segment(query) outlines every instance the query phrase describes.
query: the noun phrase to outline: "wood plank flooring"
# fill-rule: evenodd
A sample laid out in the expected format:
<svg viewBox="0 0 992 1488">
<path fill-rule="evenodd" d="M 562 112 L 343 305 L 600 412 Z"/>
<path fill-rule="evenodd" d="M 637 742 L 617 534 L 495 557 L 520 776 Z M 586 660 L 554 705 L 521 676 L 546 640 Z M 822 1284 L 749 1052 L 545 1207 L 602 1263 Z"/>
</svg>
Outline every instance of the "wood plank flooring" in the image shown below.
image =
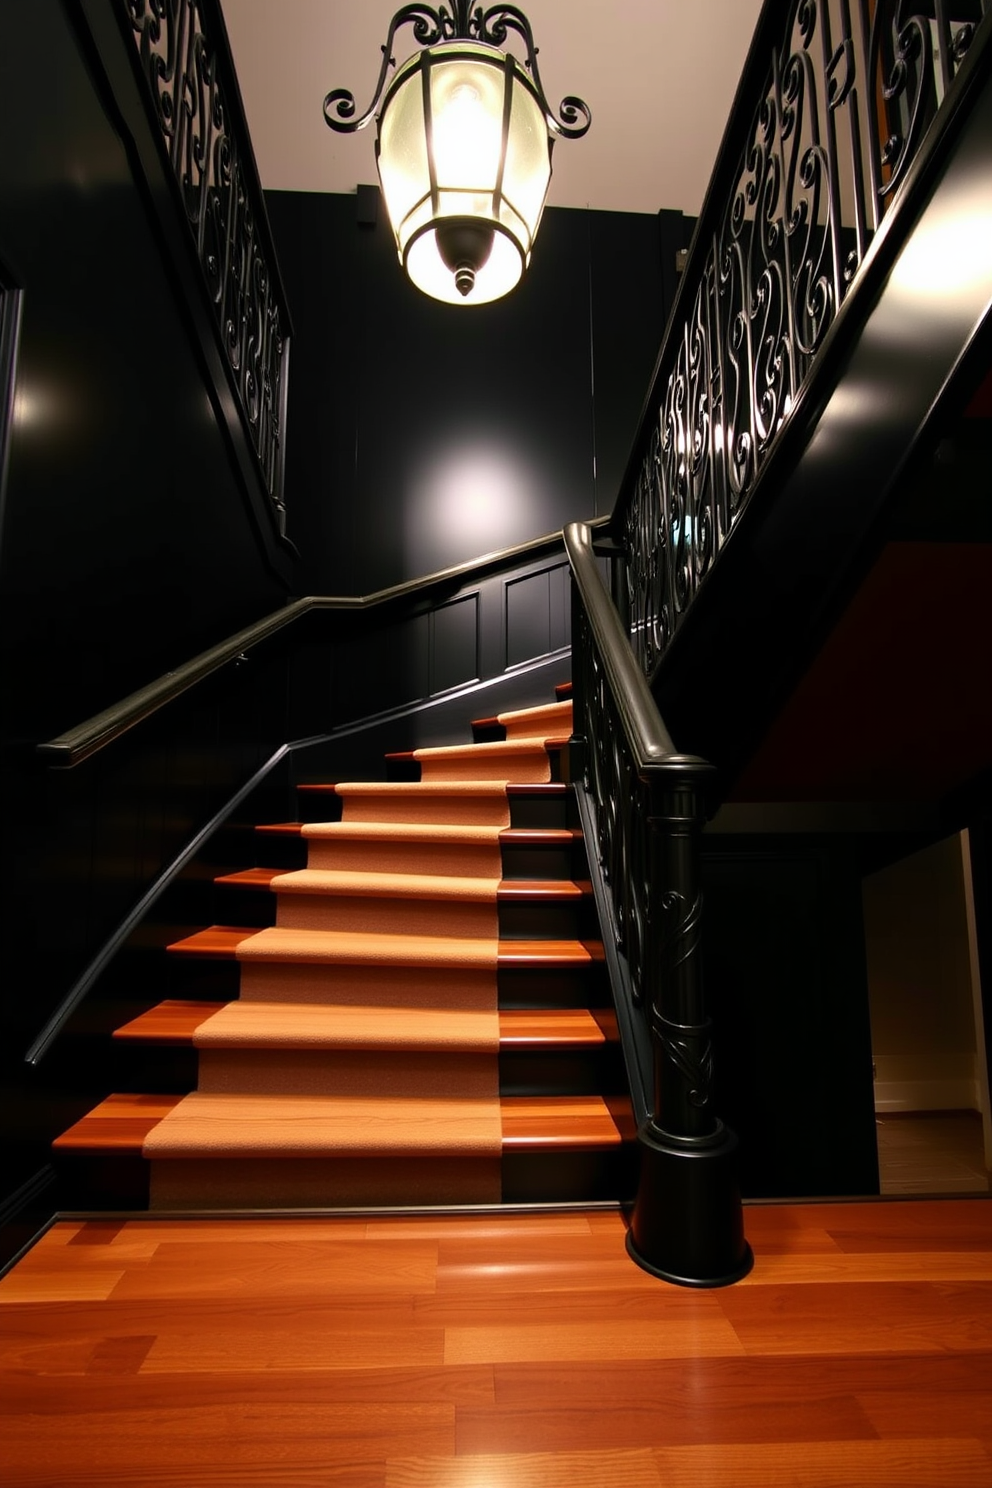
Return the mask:
<svg viewBox="0 0 992 1488">
<path fill-rule="evenodd" d="M 887 1113 L 876 1115 L 876 1122 L 881 1194 L 886 1195 L 912 1195 L 987 1194 L 990 1190 L 990 1177 L 985 1165 L 982 1119 L 976 1111 Z"/>
<path fill-rule="evenodd" d="M 410 1488 L 977 1488 L 992 1486 L 992 1199 L 749 1206 L 744 1215 L 757 1263 L 743 1283 L 718 1291 L 679 1290 L 646 1276 L 625 1255 L 623 1218 L 614 1210 L 409 1217 L 59 1222 L 0 1283 L 0 1480 L 6 1488 L 87 1488 L 91 1485 Z"/>
</svg>

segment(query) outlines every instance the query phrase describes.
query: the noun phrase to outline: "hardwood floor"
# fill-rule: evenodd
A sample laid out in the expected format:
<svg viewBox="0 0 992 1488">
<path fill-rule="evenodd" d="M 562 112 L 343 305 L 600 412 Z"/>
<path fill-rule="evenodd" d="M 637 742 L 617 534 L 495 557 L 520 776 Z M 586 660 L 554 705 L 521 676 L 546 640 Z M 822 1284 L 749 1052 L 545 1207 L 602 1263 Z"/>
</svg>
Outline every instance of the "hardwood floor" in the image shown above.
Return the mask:
<svg viewBox="0 0 992 1488">
<path fill-rule="evenodd" d="M 876 1120 L 881 1194 L 886 1195 L 908 1195 L 987 1194 L 990 1190 L 989 1174 L 985 1165 L 982 1121 L 978 1112 L 956 1111 L 952 1112 L 917 1112 L 877 1115 Z"/>
<path fill-rule="evenodd" d="M 824 1488 L 989 1488 L 992 1483 L 992 1199 L 750 1206 L 745 1220 L 757 1263 L 747 1280 L 721 1291 L 680 1290 L 647 1277 L 625 1255 L 623 1219 L 615 1210 L 374 1219 L 138 1220 L 58 1223 L 0 1283 L 0 1481 L 8 1488 L 88 1488 L 92 1485 L 398 1488 Z"/>
</svg>

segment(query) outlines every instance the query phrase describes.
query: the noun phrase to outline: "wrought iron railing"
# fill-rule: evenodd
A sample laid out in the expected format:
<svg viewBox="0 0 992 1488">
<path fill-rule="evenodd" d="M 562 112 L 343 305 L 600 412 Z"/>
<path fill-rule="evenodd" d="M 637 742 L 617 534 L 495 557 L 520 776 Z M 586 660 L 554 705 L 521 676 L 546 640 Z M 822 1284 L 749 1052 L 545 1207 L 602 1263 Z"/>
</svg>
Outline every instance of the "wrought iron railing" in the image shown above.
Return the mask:
<svg viewBox="0 0 992 1488">
<path fill-rule="evenodd" d="M 651 675 L 733 528 L 810 374 L 815 358 L 929 129 L 953 83 L 980 24 L 992 24 L 990 0 L 769 0 L 764 7 L 664 342 L 611 530 L 624 550 L 621 588 L 634 648 L 645 674 Z"/>
<path fill-rule="evenodd" d="M 281 532 L 285 532 L 283 465 L 289 316 L 280 290 L 273 246 L 268 234 L 264 206 L 221 11 L 217 0 L 114 0 L 132 36 L 149 103 L 176 180 L 234 390 Z"/>
<path fill-rule="evenodd" d="M 699 844 L 715 773 L 705 760 L 679 753 L 667 732 L 596 565 L 589 527 L 573 523 L 563 533 L 573 577 L 573 718 L 572 765 L 585 821 L 592 818 L 587 846 L 594 875 L 603 877 L 609 901 L 604 934 L 612 934 L 623 975 L 613 978 L 637 1116 L 642 1163 L 628 1246 L 636 1259 L 654 1273 L 691 1284 L 714 1285 L 738 1279 L 750 1267 L 735 1174 L 736 1140 L 717 1118 L 713 1109 L 711 1028 L 703 998 Z M 641 1089 L 641 1049 L 648 1044 L 649 1090 Z"/>
</svg>

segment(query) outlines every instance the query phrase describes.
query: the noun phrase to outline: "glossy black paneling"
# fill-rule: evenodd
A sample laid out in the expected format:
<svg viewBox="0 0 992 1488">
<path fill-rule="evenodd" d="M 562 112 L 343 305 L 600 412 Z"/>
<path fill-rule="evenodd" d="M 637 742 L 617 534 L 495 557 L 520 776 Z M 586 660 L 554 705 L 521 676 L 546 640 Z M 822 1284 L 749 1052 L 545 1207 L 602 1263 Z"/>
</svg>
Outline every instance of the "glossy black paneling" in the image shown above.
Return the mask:
<svg viewBox="0 0 992 1488">
<path fill-rule="evenodd" d="M 473 681 L 480 675 L 479 636 L 479 594 L 473 593 L 441 607 L 431 614 L 430 663 L 430 692 L 437 693 Z"/>
<path fill-rule="evenodd" d="M 665 310 L 659 226 L 656 217 L 550 208 L 545 214 L 528 276 L 507 300 L 468 311 L 435 303 L 413 289 L 402 274 L 383 212 L 374 226 L 359 224 L 356 197 L 270 191 L 266 201 L 295 319 L 287 475 L 290 534 L 305 557 L 312 592 L 363 594 L 557 529 L 570 520 L 610 510 L 659 343 Z"/>
<path fill-rule="evenodd" d="M 471 683 L 476 678 L 491 679 L 532 660 L 568 648 L 569 636 L 567 570 L 561 548 L 552 558 L 521 560 L 504 572 L 446 582 L 432 600 L 393 603 L 364 613 L 314 610 L 294 635 L 290 657 L 292 709 L 289 726 L 291 738 L 304 738 Z M 563 655 L 555 681 L 567 681 L 571 662 Z"/>
<path fill-rule="evenodd" d="M 721 839 L 706 835 L 703 856 L 704 924 L 703 936 L 707 1005 L 714 1022 L 715 1106 L 740 1139 L 742 1191 L 746 1197 L 789 1197 L 878 1193 L 878 1186 L 860 867 L 854 845 L 845 841 L 789 838 Z"/>
<path fill-rule="evenodd" d="M 34 765 L 33 745 L 77 723 L 281 603 L 285 596 L 246 504 L 241 472 L 211 402 L 212 390 L 147 191 L 108 113 L 109 103 L 74 26 L 75 7 L 50 0 L 0 8 L 0 50 L 6 62 L 0 98 L 0 265 L 20 293 L 20 327 L 0 550 L 3 711 L 0 721 L 0 819 L 4 822 L 2 1048 L 7 1154 L 0 1196 L 42 1169 L 52 1134 L 91 1092 L 92 1070 L 59 1054 L 33 1072 L 22 1063 L 26 1048 L 109 934 L 191 835 L 285 734 L 284 664 L 258 653 L 250 685 L 232 666 L 199 692 L 74 772 L 48 772 Z"/>
<path fill-rule="evenodd" d="M 521 664 L 532 657 L 568 645 L 570 637 L 570 595 L 567 565 L 558 565 L 539 570 L 507 584 L 505 593 L 506 611 L 506 664 L 510 666 Z"/>
<path fill-rule="evenodd" d="M 12 65 L 0 94 L 0 254 L 23 284 L 24 297 L 0 575 L 0 624 L 6 641 L 4 735 L 31 739 L 58 732 L 280 602 L 282 591 L 268 573 L 243 507 L 225 440 L 215 424 L 201 370 L 173 298 L 171 278 L 121 142 L 111 128 L 64 12 L 55 0 L 3 11 L 0 44 Z M 37 107 L 37 80 L 42 77 L 58 108 Z"/>
</svg>

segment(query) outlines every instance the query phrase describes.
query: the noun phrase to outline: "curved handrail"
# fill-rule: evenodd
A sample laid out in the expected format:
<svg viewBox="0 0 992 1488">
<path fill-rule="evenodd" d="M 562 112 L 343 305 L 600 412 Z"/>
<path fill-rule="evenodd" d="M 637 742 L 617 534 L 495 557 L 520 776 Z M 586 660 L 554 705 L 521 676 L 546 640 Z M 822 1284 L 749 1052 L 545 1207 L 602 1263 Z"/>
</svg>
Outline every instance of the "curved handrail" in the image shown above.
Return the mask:
<svg viewBox="0 0 992 1488">
<path fill-rule="evenodd" d="M 72 769 L 225 665 L 243 656 L 247 651 L 313 611 L 365 612 L 395 603 L 430 599 L 436 592 L 475 575 L 481 578 L 528 557 L 536 557 L 562 543 L 560 531 L 425 576 L 361 596 L 306 596 L 267 615 L 53 739 L 37 744 L 35 753 L 42 763 L 54 768 Z M 607 519 L 599 518 L 590 525 L 595 529 L 604 525 Z"/>
<path fill-rule="evenodd" d="M 649 767 L 676 760 L 682 762 L 691 758 L 679 754 L 661 718 L 653 695 L 632 651 L 625 629 L 597 568 L 590 525 L 572 522 L 563 529 L 563 537 L 572 572 L 608 681 L 639 776 L 643 777 Z"/>
</svg>

